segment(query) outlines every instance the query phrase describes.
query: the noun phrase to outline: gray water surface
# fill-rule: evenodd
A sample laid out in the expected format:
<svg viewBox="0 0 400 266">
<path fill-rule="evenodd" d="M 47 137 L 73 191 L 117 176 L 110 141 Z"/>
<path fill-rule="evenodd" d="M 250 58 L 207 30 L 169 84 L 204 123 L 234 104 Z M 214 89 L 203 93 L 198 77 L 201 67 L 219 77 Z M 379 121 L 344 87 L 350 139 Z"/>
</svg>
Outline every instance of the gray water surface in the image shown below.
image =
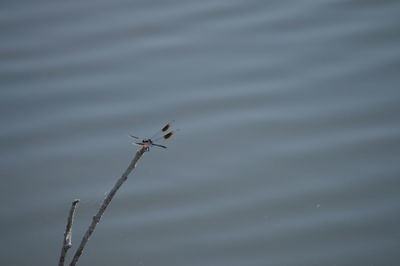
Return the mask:
<svg viewBox="0 0 400 266">
<path fill-rule="evenodd" d="M 81 258 L 79 265 L 219 266 L 308 265 L 398 265 L 400 236 L 400 104 L 399 79 L 400 61 L 400 3 L 396 1 L 177 1 L 52 1 L 6 1 L 0 4 L 0 115 L 1 227 L 0 265 L 57 265 L 68 210 L 72 199 L 80 199 L 74 226 L 72 254 L 105 195 L 128 165 L 136 150 L 127 135 L 150 136 L 169 120 L 175 119 L 179 132 L 166 143 L 168 150 L 153 149 L 140 160 L 137 168 L 120 190 L 102 219 Z"/>
</svg>

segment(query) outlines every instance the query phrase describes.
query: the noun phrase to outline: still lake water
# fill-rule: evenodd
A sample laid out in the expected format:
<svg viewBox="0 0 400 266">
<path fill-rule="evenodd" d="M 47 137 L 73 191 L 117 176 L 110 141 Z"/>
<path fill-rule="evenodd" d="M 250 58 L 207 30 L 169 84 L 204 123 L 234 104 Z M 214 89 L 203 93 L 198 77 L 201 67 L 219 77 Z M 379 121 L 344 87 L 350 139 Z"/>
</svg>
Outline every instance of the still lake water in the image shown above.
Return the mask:
<svg viewBox="0 0 400 266">
<path fill-rule="evenodd" d="M 136 151 L 127 134 L 148 136 L 173 118 L 181 131 L 169 141 L 167 150 L 153 150 L 143 156 L 136 169 L 114 199 L 87 246 L 79 265 L 220 266 L 313 265 L 399 265 L 400 249 L 400 1 L 227 1 L 125 1 L 5 1 L 0 4 L 0 54 L 1 182 L 1 265 L 57 265 L 68 210 L 72 199 L 81 198 L 74 225 L 73 244 L 75 249 L 104 196 L 127 166 Z"/>
</svg>

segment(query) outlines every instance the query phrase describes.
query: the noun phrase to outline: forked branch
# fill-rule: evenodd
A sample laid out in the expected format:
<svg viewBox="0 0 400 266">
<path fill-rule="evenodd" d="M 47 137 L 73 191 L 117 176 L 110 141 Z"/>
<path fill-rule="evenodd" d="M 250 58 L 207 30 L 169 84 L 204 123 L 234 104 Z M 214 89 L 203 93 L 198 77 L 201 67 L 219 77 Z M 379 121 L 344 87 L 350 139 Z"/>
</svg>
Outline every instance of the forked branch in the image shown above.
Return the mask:
<svg viewBox="0 0 400 266">
<path fill-rule="evenodd" d="M 129 175 L 135 168 L 137 162 L 146 151 L 146 147 L 142 147 L 141 149 L 137 151 L 135 156 L 130 163 L 128 167 L 122 175 L 117 181 L 114 186 L 104 199 L 102 204 L 100 208 L 95 216 L 93 216 L 92 221 L 86 232 L 83 237 L 79 246 L 76 251 L 72 260 L 69 266 L 74 266 L 77 262 L 82 254 L 85 247 L 101 218 L 111 201 L 121 186 L 127 179 Z M 66 255 L 62 253 L 63 258 L 60 258 L 60 266 L 62 266 Z M 70 246 L 70 241 L 69 243 L 67 250 Z M 71 225 L 72 228 L 72 222 Z M 63 248 L 64 251 L 64 245 Z M 70 236 L 69 239 L 70 240 Z"/>
</svg>

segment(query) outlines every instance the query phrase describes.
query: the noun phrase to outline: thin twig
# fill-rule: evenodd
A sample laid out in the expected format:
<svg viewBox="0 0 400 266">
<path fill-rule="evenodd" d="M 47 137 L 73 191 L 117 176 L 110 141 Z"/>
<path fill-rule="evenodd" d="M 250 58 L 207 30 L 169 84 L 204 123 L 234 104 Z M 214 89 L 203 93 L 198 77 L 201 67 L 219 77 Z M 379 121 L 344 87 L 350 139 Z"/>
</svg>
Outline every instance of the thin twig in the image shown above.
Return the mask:
<svg viewBox="0 0 400 266">
<path fill-rule="evenodd" d="M 108 194 L 104 200 L 100 208 L 95 216 L 94 215 L 90 225 L 82 239 L 80 244 L 74 255 L 74 256 L 69 266 L 74 266 L 79 259 L 86 245 L 96 226 L 99 222 L 103 214 L 113 198 L 118 190 L 125 181 L 127 180 L 128 176 L 136 166 L 137 161 L 139 160 L 146 150 L 146 147 L 142 147 L 141 149 L 137 151 L 135 156 L 128 167 L 122 175 Z"/>
<path fill-rule="evenodd" d="M 76 206 L 79 202 L 78 198 L 72 202 L 67 221 L 66 230 L 64 234 L 63 245 L 61 251 L 60 259 L 59 262 L 59 266 L 64 266 L 65 257 L 67 252 L 72 246 L 72 228 Z"/>
</svg>

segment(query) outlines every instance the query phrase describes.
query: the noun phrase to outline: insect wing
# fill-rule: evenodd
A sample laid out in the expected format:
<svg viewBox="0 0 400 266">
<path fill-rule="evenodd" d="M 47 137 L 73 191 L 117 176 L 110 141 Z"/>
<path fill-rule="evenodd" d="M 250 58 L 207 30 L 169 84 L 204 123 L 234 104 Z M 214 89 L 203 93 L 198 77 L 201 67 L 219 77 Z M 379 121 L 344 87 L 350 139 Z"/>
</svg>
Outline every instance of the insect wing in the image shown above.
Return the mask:
<svg viewBox="0 0 400 266">
<path fill-rule="evenodd" d="M 172 121 L 168 123 L 159 131 L 150 138 L 150 139 L 154 140 L 155 139 L 161 139 L 160 135 L 168 131 L 171 127 L 175 121 L 176 120 L 172 120 Z"/>
<path fill-rule="evenodd" d="M 172 137 L 178 130 L 179 129 L 175 130 L 174 130 L 167 133 L 162 136 L 155 139 L 152 141 L 156 142 L 160 140 L 164 140 L 164 141 Z"/>
<path fill-rule="evenodd" d="M 130 138 L 137 139 L 141 139 L 141 138 L 131 135 L 129 135 Z"/>
</svg>

